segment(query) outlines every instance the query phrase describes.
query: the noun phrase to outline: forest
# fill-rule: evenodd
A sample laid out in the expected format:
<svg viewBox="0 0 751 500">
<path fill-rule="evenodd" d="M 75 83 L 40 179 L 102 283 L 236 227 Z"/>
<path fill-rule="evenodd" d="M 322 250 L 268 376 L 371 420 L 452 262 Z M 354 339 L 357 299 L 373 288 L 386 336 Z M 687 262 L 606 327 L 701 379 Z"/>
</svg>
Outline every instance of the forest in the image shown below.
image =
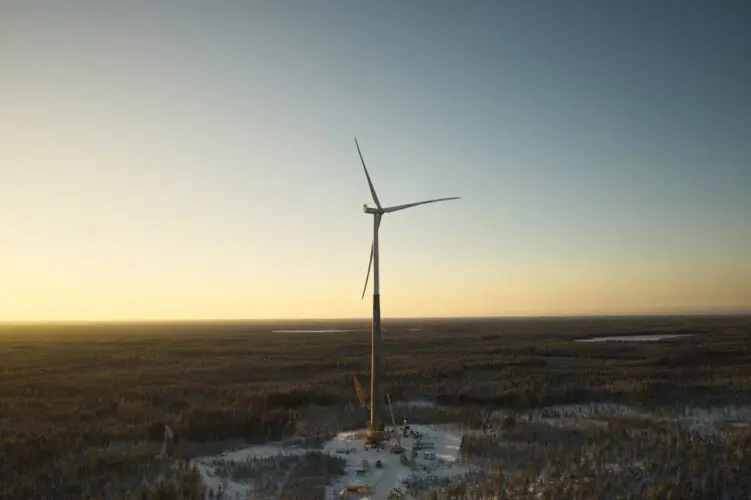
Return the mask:
<svg viewBox="0 0 751 500">
<path fill-rule="evenodd" d="M 238 445 L 332 432 L 331 414 L 339 427 L 356 427 L 364 417 L 341 409 L 356 404 L 353 375 L 367 381 L 370 346 L 369 323 L 364 321 L 23 325 L 0 326 L 0 448 L 0 490 L 5 498 L 204 498 L 200 478 L 187 460 Z M 394 401 L 433 401 L 442 408 L 439 418 L 477 429 L 488 410 L 517 415 L 554 405 L 607 402 L 648 410 L 751 405 L 751 318 L 744 316 L 644 317 L 519 319 L 392 320 L 384 322 L 385 389 Z M 551 478 L 544 498 L 604 498 L 641 474 L 659 478 L 636 488 L 632 498 L 698 498 L 721 490 L 732 499 L 749 487 L 751 437 L 747 427 L 730 430 L 711 440 L 669 423 L 615 423 L 603 428 L 583 430 L 575 435 L 521 438 L 530 448 L 514 455 L 517 465 L 537 477 L 544 468 Z M 513 440 L 515 433 L 529 432 L 528 424 L 499 425 L 498 432 L 468 431 L 461 451 L 465 459 L 491 464 L 495 473 L 460 491 L 504 491 L 510 498 L 526 498 L 530 479 L 502 474 L 512 458 L 496 445 L 500 435 Z M 166 481 L 164 459 L 157 458 L 167 423 L 184 444 L 170 460 L 182 463 Z M 620 471 L 617 476 L 603 468 L 611 456 L 635 453 L 654 457 L 640 471 Z M 580 342 L 584 339 L 609 336 L 677 335 L 657 342 Z M 280 330 L 344 330 L 340 331 L 274 333 Z M 564 468 L 562 460 L 580 466 Z"/>
</svg>

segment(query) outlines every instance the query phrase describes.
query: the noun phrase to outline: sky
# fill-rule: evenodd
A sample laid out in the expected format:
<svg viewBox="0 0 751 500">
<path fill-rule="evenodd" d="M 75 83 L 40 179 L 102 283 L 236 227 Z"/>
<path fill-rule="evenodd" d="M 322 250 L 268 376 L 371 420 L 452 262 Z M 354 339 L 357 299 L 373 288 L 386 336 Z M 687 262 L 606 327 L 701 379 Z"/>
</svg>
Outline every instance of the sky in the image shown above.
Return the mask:
<svg viewBox="0 0 751 500">
<path fill-rule="evenodd" d="M 738 1 L 497 1 L 195 0 L 129 1 L 3 0 L 0 13 L 0 321 L 232 319 L 368 317 L 371 299 L 361 300 L 372 235 L 372 218 L 362 213 L 362 203 L 373 205 L 353 140 L 357 136 L 381 202 L 389 205 L 459 195 L 460 200 L 419 207 L 386 216 L 381 226 L 381 298 L 383 317 L 524 316 L 751 310 L 751 3 Z"/>
</svg>

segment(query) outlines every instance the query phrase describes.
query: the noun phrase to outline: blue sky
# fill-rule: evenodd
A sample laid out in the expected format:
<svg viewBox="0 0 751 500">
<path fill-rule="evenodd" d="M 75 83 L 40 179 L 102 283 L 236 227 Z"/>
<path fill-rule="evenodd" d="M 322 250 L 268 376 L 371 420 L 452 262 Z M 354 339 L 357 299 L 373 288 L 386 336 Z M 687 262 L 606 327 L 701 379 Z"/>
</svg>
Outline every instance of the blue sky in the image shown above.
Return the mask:
<svg viewBox="0 0 751 500">
<path fill-rule="evenodd" d="M 360 300 L 371 235 L 371 221 L 360 208 L 370 197 L 352 139 L 358 137 L 381 201 L 392 204 L 444 196 L 463 196 L 462 200 L 389 215 L 382 225 L 382 287 L 384 316 L 518 315 L 667 312 L 748 308 L 751 303 L 751 58 L 751 5 L 744 2 L 582 2 L 224 1 L 100 2 L 4 1 L 0 18 L 0 59 L 3 63 L 0 147 L 0 282 L 0 320 L 333 317 L 368 316 L 369 302 Z"/>
</svg>

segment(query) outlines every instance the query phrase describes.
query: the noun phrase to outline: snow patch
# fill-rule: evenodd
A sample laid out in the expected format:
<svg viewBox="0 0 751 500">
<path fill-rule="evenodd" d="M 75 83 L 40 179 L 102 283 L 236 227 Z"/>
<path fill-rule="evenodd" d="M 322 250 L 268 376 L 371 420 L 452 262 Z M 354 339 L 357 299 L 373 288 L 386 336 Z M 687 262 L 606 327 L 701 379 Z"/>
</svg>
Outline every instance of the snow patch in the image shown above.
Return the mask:
<svg viewBox="0 0 751 500">
<path fill-rule="evenodd" d="M 718 424 L 729 424 L 734 427 L 748 427 L 751 423 L 751 406 L 733 406 L 735 405 L 713 408 L 706 408 L 688 407 L 684 408 L 682 415 L 677 418 L 680 423 L 690 429 L 700 433 L 706 433 L 714 431 Z"/>
<path fill-rule="evenodd" d="M 252 481 L 236 482 L 218 473 L 222 463 L 242 464 L 255 460 L 278 461 L 285 457 L 301 456 L 310 451 L 317 451 L 344 459 L 346 463 L 345 475 L 334 479 L 333 484 L 327 488 L 327 499 L 339 498 L 339 493 L 345 486 L 357 484 L 372 487 L 372 500 L 386 499 L 392 489 L 397 489 L 406 494 L 405 498 L 410 498 L 408 491 L 424 491 L 464 479 L 478 468 L 460 463 L 459 456 L 462 433 L 459 427 L 447 425 L 411 425 L 407 437 L 400 437 L 401 443 L 406 450 L 403 454 L 392 453 L 389 448 L 397 441 L 393 439 L 380 450 L 366 449 L 362 440 L 365 430 L 340 433 L 323 445 L 323 450 L 285 447 L 282 443 L 277 443 L 253 446 L 212 457 L 204 457 L 193 461 L 200 473 L 207 488 L 217 492 L 221 489 L 228 498 L 247 498 L 253 486 Z M 406 458 L 411 464 L 405 464 L 402 457 Z M 281 492 L 284 478 L 278 487 Z"/>
<path fill-rule="evenodd" d="M 727 424 L 734 427 L 746 427 L 751 426 L 751 406 L 727 406 L 711 408 L 690 407 L 678 408 L 658 408 L 651 412 L 641 410 L 625 405 L 613 403 L 590 403 L 586 404 L 554 405 L 525 413 L 519 416 L 527 420 L 542 421 L 550 425 L 557 426 L 579 422 L 594 424 L 596 418 L 633 418 L 660 421 L 674 421 L 691 430 L 702 433 L 716 432 L 718 424 Z"/>
<path fill-rule="evenodd" d="M 459 463 L 459 450 L 463 433 L 457 426 L 411 425 L 409 437 L 400 437 L 402 446 L 406 449 L 403 456 L 415 462 L 412 467 L 402 463 L 402 455 L 391 453 L 388 445 L 382 450 L 366 449 L 358 439 L 365 431 L 341 433 L 323 447 L 327 451 L 336 453 L 347 461 L 347 474 L 336 482 L 332 489 L 337 492 L 349 484 L 359 484 L 373 487 L 372 499 L 379 500 L 387 498 L 390 490 L 397 488 L 406 494 L 409 489 L 428 489 L 463 477 L 476 467 Z M 367 462 L 370 472 L 362 474 L 362 465 Z M 377 466 L 377 461 L 381 461 L 381 467 Z"/>
</svg>

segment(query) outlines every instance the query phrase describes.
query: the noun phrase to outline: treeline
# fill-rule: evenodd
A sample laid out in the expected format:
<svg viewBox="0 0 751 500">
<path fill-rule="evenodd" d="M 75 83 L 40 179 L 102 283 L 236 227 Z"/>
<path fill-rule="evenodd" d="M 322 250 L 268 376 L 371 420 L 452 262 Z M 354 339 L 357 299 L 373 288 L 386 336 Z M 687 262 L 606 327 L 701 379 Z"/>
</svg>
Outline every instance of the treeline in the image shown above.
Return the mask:
<svg viewBox="0 0 751 500">
<path fill-rule="evenodd" d="M 589 499 L 593 498 L 660 499 L 746 498 L 751 488 L 751 430 L 701 434 L 684 429 L 678 425 L 653 422 L 639 429 L 624 424 L 576 431 L 548 428 L 535 430 L 535 439 L 531 439 L 522 423 L 518 427 L 499 430 L 499 434 L 466 434 L 460 449 L 465 460 L 479 463 L 491 473 L 477 484 L 468 483 L 455 486 L 443 493 L 460 497 L 478 494 L 513 499 Z"/>
</svg>

